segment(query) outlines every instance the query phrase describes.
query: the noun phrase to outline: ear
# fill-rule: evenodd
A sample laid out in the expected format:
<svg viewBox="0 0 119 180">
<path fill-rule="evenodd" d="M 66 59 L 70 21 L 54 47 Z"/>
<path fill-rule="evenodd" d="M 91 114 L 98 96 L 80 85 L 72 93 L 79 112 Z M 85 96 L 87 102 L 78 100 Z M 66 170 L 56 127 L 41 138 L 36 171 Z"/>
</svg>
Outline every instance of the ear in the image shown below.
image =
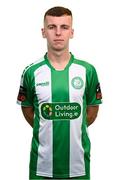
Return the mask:
<svg viewBox="0 0 119 180">
<path fill-rule="evenodd" d="M 45 33 L 45 29 L 43 28 L 41 29 L 42 35 L 43 36 L 41 37 L 46 38 Z"/>
<path fill-rule="evenodd" d="M 70 39 L 72 39 L 74 35 L 74 29 L 72 29 L 71 32 Z"/>
</svg>

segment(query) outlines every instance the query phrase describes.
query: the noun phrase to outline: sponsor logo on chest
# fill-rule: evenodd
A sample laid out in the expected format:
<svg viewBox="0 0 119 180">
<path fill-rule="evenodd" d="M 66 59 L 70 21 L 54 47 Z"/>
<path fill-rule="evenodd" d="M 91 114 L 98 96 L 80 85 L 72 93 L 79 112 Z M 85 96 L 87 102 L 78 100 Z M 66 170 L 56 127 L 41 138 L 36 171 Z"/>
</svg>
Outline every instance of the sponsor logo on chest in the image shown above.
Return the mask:
<svg viewBox="0 0 119 180">
<path fill-rule="evenodd" d="M 45 103 L 41 104 L 40 109 L 41 113 L 41 117 L 42 115 L 43 119 L 52 120 L 71 120 L 75 119 L 79 117 L 81 113 L 81 108 L 80 104 L 75 102 L 71 103 L 62 103 L 56 102 L 58 103 Z"/>
</svg>

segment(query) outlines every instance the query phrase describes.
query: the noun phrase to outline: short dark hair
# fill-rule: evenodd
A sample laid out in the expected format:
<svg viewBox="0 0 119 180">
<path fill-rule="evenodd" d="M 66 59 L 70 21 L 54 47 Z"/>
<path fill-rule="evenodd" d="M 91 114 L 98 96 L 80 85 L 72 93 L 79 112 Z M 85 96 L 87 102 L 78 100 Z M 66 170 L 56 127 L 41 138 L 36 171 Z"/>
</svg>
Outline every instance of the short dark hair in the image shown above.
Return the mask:
<svg viewBox="0 0 119 180">
<path fill-rule="evenodd" d="M 71 10 L 70 10 L 67 8 L 59 6 L 55 6 L 57 7 L 53 7 L 46 11 L 45 15 L 44 16 L 44 21 L 47 15 L 52 16 L 54 16 L 59 17 L 64 15 L 71 16 L 72 18 L 72 14 Z"/>
</svg>

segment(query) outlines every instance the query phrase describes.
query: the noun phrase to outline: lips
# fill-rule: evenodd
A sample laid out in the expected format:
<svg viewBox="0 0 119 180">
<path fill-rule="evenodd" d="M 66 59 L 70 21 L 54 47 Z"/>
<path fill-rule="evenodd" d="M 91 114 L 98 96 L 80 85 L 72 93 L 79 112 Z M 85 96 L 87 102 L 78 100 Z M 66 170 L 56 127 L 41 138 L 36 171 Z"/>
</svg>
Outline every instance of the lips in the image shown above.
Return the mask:
<svg viewBox="0 0 119 180">
<path fill-rule="evenodd" d="M 56 39 L 53 41 L 57 42 L 61 42 L 65 40 L 61 39 Z"/>
</svg>

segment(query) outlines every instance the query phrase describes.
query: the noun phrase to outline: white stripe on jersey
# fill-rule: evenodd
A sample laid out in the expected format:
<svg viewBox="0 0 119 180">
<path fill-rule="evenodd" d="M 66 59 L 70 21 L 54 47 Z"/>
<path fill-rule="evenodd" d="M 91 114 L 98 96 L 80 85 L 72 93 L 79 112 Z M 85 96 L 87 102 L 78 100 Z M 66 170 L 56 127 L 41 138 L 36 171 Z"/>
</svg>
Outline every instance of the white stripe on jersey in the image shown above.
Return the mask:
<svg viewBox="0 0 119 180">
<path fill-rule="evenodd" d="M 48 120 L 45 120 L 40 117 L 39 132 L 39 143 L 40 143 L 38 151 L 37 169 L 37 175 L 43 176 L 47 176 L 52 177 L 52 166 L 53 168 L 52 161 L 53 150 L 52 147 L 52 138 L 53 134 L 52 125 L 52 121 Z M 50 68 L 46 65 L 42 65 L 44 66 L 39 67 L 35 72 L 34 78 L 35 76 L 35 81 L 36 93 L 39 105 L 44 102 L 51 102 L 51 96 L 52 98 L 51 89 L 51 72 Z M 41 84 L 46 82 L 49 82 L 48 86 L 43 87 Z M 39 110 L 40 112 L 40 109 Z"/>
<path fill-rule="evenodd" d="M 69 69 L 69 92 L 70 102 L 78 102 L 81 106 L 81 114 L 79 118 L 75 120 L 71 121 L 70 122 L 70 177 L 72 177 L 77 176 L 75 175 L 81 176 L 85 175 L 85 167 L 84 154 L 84 150 L 82 146 L 82 134 L 81 130 L 83 115 L 83 96 L 85 88 L 85 83 L 86 79 L 85 78 L 86 74 L 86 70 L 85 68 L 81 66 L 76 64 L 72 64 Z M 84 84 L 82 88 L 80 89 L 75 89 L 72 85 L 72 79 L 76 77 L 80 77 L 83 81 Z"/>
</svg>

